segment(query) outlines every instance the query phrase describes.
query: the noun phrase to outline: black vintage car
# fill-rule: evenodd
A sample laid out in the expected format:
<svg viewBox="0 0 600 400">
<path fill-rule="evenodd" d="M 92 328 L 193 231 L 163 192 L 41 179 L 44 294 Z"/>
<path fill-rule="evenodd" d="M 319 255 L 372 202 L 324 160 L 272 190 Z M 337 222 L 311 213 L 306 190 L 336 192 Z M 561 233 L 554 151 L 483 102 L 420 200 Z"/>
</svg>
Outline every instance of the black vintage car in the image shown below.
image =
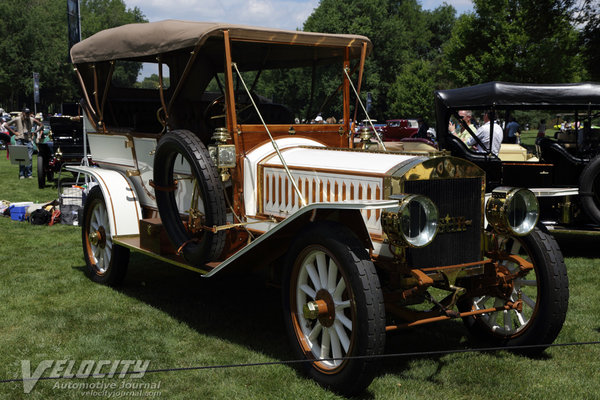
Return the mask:
<svg viewBox="0 0 600 400">
<path fill-rule="evenodd" d="M 59 172 L 64 164 L 80 164 L 84 156 L 83 145 L 84 141 L 83 134 L 83 125 L 79 117 L 65 116 L 53 116 L 49 118 L 49 123 L 52 136 L 52 143 L 38 144 L 37 167 L 39 188 L 44 188 L 47 181 L 53 181 L 55 173 Z"/>
<path fill-rule="evenodd" d="M 540 220 L 550 229 L 589 230 L 600 232 L 600 130 L 594 125 L 600 115 L 600 83 L 552 84 L 521 84 L 498 82 L 490 82 L 470 87 L 436 91 L 435 95 L 437 127 L 440 148 L 448 150 L 454 155 L 473 162 L 485 170 L 487 178 L 487 192 L 504 185 L 530 188 L 537 196 L 541 209 Z M 495 118 L 502 118 L 516 110 L 524 110 L 568 113 L 575 118 L 569 127 L 557 132 L 556 136 L 538 138 L 535 145 L 527 149 L 517 144 L 502 144 L 499 154 L 495 156 L 489 148 L 484 152 L 477 152 L 470 148 L 458 137 L 449 132 L 449 119 L 457 120 L 470 135 L 476 136 L 459 115 L 458 110 L 473 110 L 474 114 L 485 109 L 494 111 Z M 502 130 L 492 130 L 492 136 L 503 134 Z"/>
</svg>

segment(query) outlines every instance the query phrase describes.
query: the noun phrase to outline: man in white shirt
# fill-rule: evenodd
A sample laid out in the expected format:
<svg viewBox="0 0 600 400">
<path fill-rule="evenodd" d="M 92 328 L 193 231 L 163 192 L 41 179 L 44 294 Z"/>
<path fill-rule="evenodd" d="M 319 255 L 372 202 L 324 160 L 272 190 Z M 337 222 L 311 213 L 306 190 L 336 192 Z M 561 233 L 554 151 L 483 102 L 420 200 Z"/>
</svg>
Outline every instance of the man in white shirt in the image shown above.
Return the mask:
<svg viewBox="0 0 600 400">
<path fill-rule="evenodd" d="M 482 148 L 473 137 L 469 137 L 466 143 L 467 147 L 473 147 L 476 152 L 487 152 L 490 146 L 490 130 L 493 132 L 491 133 L 492 139 L 492 152 L 494 155 L 498 155 L 503 137 L 503 130 L 496 122 L 492 126 L 490 122 L 494 118 L 493 111 L 486 111 L 483 118 L 484 124 L 477 129 L 476 135 L 485 147 L 486 148 Z M 491 130 L 490 127 L 494 127 Z"/>
</svg>

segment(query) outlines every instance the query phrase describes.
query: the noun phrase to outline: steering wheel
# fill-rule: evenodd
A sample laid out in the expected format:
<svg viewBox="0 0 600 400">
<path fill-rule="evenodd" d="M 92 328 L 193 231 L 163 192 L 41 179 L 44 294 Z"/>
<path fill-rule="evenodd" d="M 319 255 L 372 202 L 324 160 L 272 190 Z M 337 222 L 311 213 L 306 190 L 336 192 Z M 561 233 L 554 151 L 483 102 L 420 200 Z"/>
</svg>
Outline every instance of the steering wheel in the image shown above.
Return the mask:
<svg viewBox="0 0 600 400">
<path fill-rule="evenodd" d="M 213 100 L 206 108 L 203 115 L 203 119 L 206 125 L 212 130 L 218 127 L 225 126 L 226 110 L 225 95 L 221 95 Z M 236 114 L 238 123 L 243 123 L 250 119 L 255 114 L 252 112 L 244 113 L 244 111 L 253 108 L 252 102 L 246 98 L 246 101 L 236 102 Z M 252 98 L 256 104 L 260 104 L 260 99 L 255 93 L 251 93 Z"/>
</svg>

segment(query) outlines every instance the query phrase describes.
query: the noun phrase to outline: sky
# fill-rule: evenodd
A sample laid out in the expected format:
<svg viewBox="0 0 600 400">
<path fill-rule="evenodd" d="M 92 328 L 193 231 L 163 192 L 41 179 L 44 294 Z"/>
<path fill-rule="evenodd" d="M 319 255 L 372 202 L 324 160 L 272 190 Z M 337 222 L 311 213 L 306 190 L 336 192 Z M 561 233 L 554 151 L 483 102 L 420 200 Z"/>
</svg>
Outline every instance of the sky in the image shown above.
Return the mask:
<svg viewBox="0 0 600 400">
<path fill-rule="evenodd" d="M 166 19 L 176 19 L 197 21 L 224 22 L 294 30 L 302 27 L 304 22 L 307 18 L 319 4 L 319 0 L 168 0 L 123 0 L 128 8 L 138 7 L 150 22 Z M 471 0 L 446 0 L 454 6 L 459 14 L 473 10 Z M 420 0 L 424 9 L 434 9 L 442 4 L 443 0 Z"/>
</svg>

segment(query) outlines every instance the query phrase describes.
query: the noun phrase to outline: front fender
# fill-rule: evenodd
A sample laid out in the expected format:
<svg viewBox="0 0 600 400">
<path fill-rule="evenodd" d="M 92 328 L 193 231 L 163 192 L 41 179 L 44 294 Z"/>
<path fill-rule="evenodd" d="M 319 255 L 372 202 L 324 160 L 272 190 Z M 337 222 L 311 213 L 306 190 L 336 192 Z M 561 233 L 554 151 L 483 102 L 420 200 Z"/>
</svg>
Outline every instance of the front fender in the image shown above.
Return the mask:
<svg viewBox="0 0 600 400">
<path fill-rule="evenodd" d="M 323 203 L 312 203 L 302 208 L 277 224 L 241 250 L 221 263 L 203 277 L 210 277 L 225 269 L 245 268 L 249 265 L 256 265 L 263 268 L 270 262 L 285 254 L 296 235 L 311 224 L 321 221 L 334 221 L 345 225 L 354 233 L 365 247 L 370 249 L 374 247 L 360 210 L 379 210 L 398 206 L 398 200 L 373 200 L 371 201 L 354 201 Z"/>
<path fill-rule="evenodd" d="M 65 169 L 69 171 L 82 173 L 89 176 L 93 177 L 96 183 L 100 186 L 105 200 L 108 213 L 109 225 L 114 237 L 139 234 L 139 221 L 142 217 L 141 209 L 138 197 L 133 185 L 129 179 L 121 172 L 99 168 L 86 166 L 66 166 Z"/>
</svg>

